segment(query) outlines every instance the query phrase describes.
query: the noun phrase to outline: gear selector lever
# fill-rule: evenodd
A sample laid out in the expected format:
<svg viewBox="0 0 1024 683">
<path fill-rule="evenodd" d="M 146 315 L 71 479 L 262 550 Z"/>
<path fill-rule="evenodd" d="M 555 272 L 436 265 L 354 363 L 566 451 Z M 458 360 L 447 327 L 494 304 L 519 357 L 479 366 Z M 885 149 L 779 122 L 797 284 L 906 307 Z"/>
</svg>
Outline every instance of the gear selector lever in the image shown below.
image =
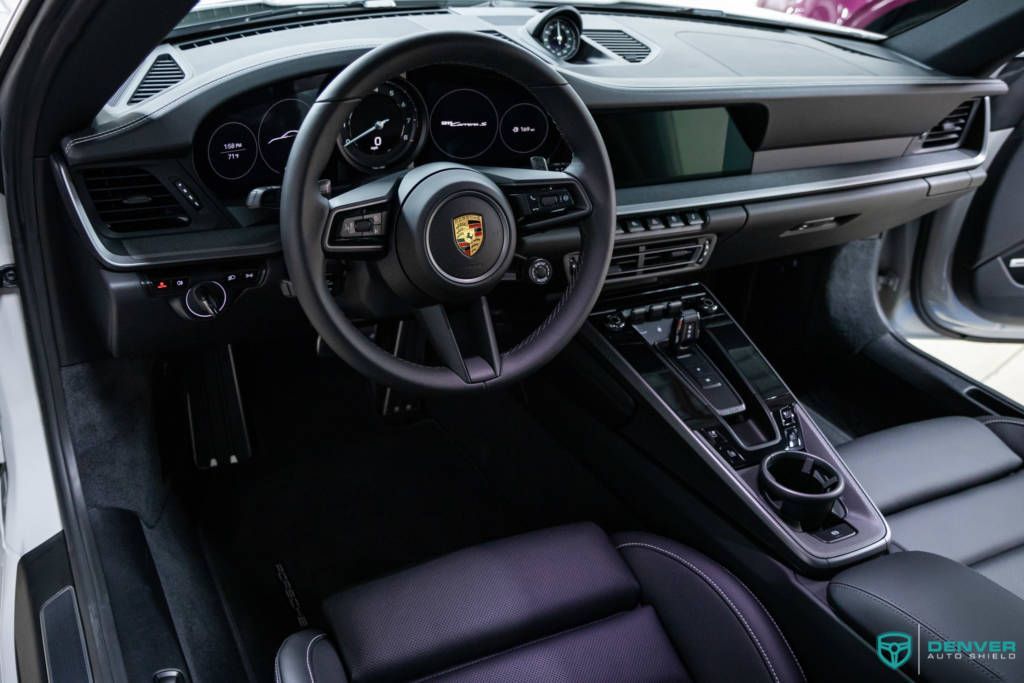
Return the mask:
<svg viewBox="0 0 1024 683">
<path fill-rule="evenodd" d="M 670 348 L 675 351 L 681 351 L 684 347 L 697 341 L 700 335 L 700 314 L 695 309 L 685 309 L 677 313 L 673 319 L 670 330 L 669 341 Z"/>
</svg>

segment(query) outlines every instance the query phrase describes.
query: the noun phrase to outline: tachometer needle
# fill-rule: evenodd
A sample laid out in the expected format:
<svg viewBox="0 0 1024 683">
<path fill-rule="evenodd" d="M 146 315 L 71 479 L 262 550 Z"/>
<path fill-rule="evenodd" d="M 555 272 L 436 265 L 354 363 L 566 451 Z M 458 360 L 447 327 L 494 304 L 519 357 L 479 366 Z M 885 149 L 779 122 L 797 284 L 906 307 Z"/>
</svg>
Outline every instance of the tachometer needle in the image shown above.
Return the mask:
<svg viewBox="0 0 1024 683">
<path fill-rule="evenodd" d="M 381 130 L 390 120 L 389 118 L 377 121 L 375 124 L 363 132 L 345 142 L 344 147 L 347 147 L 351 145 L 374 132 Z"/>
</svg>

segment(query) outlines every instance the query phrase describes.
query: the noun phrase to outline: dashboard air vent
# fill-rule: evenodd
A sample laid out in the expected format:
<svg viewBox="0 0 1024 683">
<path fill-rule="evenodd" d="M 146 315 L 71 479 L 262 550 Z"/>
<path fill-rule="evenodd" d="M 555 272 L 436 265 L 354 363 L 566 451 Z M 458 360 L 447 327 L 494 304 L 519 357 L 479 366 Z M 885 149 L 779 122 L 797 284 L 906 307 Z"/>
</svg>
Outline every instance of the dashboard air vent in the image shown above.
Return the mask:
<svg viewBox="0 0 1024 683">
<path fill-rule="evenodd" d="M 181 81 L 185 78 L 184 71 L 171 55 L 161 54 L 154 61 L 131 96 L 128 101 L 129 105 L 137 104 L 163 91 Z"/>
<path fill-rule="evenodd" d="M 976 101 L 972 100 L 962 103 L 933 128 L 923 134 L 920 145 L 922 149 L 930 149 L 955 146 L 960 143 L 974 109 Z"/>
<path fill-rule="evenodd" d="M 112 232 L 125 233 L 182 228 L 190 225 L 190 218 L 182 206 L 169 191 L 152 173 L 138 167 L 106 167 L 86 170 L 82 173 L 86 189 L 91 199 L 97 215 Z"/>
<path fill-rule="evenodd" d="M 616 244 L 607 276 L 609 282 L 672 274 L 700 268 L 705 264 L 714 244 L 714 237 L 710 235 L 678 237 L 638 243 Z"/>
<path fill-rule="evenodd" d="M 273 23 L 262 26 L 222 33 L 212 34 L 202 38 L 178 43 L 179 49 L 186 50 L 257 35 L 277 32 L 319 25 L 326 25 L 344 22 L 363 21 L 387 17 L 400 17 L 450 14 L 447 10 L 424 10 L 420 11 L 401 11 L 390 13 L 378 13 L 366 15 L 350 15 L 301 20 L 284 23 Z"/>
<path fill-rule="evenodd" d="M 615 29 L 608 30 L 602 29 L 590 29 L 584 31 L 584 36 L 627 61 L 633 63 L 643 62 L 651 54 L 651 48 L 647 45 L 624 31 Z"/>
</svg>

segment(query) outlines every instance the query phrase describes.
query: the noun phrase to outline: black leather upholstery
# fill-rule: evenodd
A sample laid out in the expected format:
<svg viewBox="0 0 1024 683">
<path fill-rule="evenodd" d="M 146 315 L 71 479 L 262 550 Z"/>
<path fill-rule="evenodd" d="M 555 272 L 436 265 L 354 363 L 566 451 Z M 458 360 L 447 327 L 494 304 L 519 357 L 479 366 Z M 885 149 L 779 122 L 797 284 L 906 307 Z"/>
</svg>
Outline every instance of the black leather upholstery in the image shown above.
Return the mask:
<svg viewBox="0 0 1024 683">
<path fill-rule="evenodd" d="M 897 427 L 864 437 L 838 447 L 843 458 L 884 514 L 892 529 L 895 544 L 902 549 L 927 551 L 967 564 L 1019 596 L 1024 598 L 1024 450 L 1024 421 L 1005 418 L 944 418 Z"/>
<path fill-rule="evenodd" d="M 933 554 L 911 551 L 892 554 L 848 569 L 834 578 L 829 587 L 829 600 L 844 619 L 871 641 L 880 633 L 898 630 L 925 641 L 1000 641 L 1024 642 L 1024 602 L 993 582 L 961 564 Z M 914 641 L 914 648 L 921 647 L 921 680 L 942 682 L 965 682 L 1024 681 L 1024 659 L 995 658 L 983 659 L 967 657 L 942 659 L 928 658 L 928 645 Z M 906 666 L 907 672 L 916 674 L 917 660 Z"/>
<path fill-rule="evenodd" d="M 277 658 L 278 683 L 303 683 L 417 680 L 456 681 L 753 681 L 785 682 L 803 680 L 799 664 L 772 618 L 744 585 L 714 562 L 684 546 L 647 534 L 626 534 L 612 541 L 593 524 L 579 524 L 545 530 L 470 548 L 354 588 L 327 599 L 324 606 L 334 637 L 336 664 L 321 648 L 330 647 L 320 633 L 307 631 L 288 638 Z"/>
<path fill-rule="evenodd" d="M 275 683 L 291 683 L 298 680 L 307 683 L 348 683 L 348 679 L 335 649 L 324 631 L 307 630 L 294 634 L 286 639 L 278 651 L 275 663 Z"/>
</svg>

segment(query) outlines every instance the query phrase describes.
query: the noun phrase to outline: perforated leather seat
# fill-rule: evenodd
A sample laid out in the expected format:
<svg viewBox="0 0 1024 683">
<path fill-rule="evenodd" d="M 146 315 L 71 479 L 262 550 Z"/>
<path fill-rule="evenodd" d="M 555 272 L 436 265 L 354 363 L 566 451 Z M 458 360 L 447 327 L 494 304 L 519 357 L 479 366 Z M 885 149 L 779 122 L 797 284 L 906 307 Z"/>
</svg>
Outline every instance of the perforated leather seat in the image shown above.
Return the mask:
<svg viewBox="0 0 1024 683">
<path fill-rule="evenodd" d="M 1024 420 L 997 417 L 981 418 L 949 417 L 905 425 L 862 437 L 838 447 L 843 458 L 885 515 L 891 527 L 895 544 L 902 549 L 928 551 L 963 563 L 1024 598 Z"/>
<path fill-rule="evenodd" d="M 753 594 L 733 576 L 708 558 L 680 544 L 648 534 L 632 533 L 610 538 L 593 524 L 578 524 L 536 532 L 469 548 L 335 595 L 324 602 L 331 633 L 309 630 L 290 636 L 281 647 L 275 665 L 279 683 L 322 683 L 420 680 L 445 681 L 587 681 L 771 681 L 776 683 L 804 680 L 798 662 L 780 630 Z"/>
</svg>

